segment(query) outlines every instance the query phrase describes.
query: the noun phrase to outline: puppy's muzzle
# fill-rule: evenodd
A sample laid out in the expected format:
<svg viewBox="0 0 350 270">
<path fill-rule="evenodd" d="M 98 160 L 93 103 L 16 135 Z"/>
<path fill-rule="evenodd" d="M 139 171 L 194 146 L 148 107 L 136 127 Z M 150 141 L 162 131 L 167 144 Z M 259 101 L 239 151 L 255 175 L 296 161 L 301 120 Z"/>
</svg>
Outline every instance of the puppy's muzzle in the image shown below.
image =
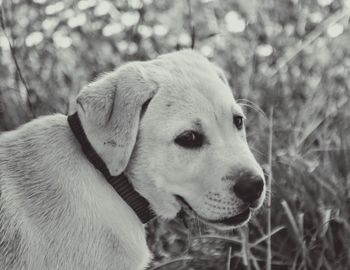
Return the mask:
<svg viewBox="0 0 350 270">
<path fill-rule="evenodd" d="M 242 200 L 245 203 L 250 204 L 254 202 L 259 199 L 263 191 L 264 187 L 264 181 L 261 176 L 256 175 L 249 172 L 244 172 L 246 173 L 241 174 L 232 188 L 232 190 L 238 198 Z"/>
</svg>

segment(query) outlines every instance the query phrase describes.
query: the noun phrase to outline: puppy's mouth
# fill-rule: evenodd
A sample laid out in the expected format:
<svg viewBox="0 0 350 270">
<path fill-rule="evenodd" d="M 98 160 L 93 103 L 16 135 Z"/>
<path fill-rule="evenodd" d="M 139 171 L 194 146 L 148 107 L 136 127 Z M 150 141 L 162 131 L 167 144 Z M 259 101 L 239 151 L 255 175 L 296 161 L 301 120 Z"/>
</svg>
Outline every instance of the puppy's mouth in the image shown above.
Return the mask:
<svg viewBox="0 0 350 270">
<path fill-rule="evenodd" d="M 211 220 L 206 220 L 206 222 L 210 222 L 209 223 L 221 225 L 235 227 L 240 225 L 247 221 L 250 218 L 251 210 L 248 208 L 246 209 L 240 213 L 232 217 L 213 221 Z"/>
<path fill-rule="evenodd" d="M 214 220 L 208 219 L 203 217 L 199 215 L 183 197 L 177 195 L 175 196 L 182 207 L 187 213 L 190 212 L 190 214 L 194 214 L 196 216 L 205 223 L 220 228 L 230 227 L 231 228 L 240 226 L 247 221 L 248 221 L 251 215 L 251 209 L 248 207 L 238 214 L 230 217 Z"/>
</svg>

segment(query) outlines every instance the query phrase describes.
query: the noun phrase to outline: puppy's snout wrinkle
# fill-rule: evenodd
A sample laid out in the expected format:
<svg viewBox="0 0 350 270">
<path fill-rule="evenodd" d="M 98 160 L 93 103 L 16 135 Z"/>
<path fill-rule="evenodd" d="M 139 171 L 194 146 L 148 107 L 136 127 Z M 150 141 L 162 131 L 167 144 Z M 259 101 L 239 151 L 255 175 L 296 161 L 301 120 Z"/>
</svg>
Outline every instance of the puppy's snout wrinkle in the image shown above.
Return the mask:
<svg viewBox="0 0 350 270">
<path fill-rule="evenodd" d="M 264 182 L 261 176 L 256 175 L 248 172 L 245 173 L 241 175 L 240 175 L 235 184 L 233 187 L 233 191 L 239 199 L 240 198 L 243 202 L 247 203 L 251 203 L 257 200 L 261 195 L 264 188 Z"/>
</svg>

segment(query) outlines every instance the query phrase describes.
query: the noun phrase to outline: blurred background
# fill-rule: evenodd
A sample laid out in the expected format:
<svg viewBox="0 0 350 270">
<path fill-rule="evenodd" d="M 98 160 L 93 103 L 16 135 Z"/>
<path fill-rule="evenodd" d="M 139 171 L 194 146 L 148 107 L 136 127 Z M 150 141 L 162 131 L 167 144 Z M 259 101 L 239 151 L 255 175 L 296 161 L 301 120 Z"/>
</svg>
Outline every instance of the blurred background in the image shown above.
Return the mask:
<svg viewBox="0 0 350 270">
<path fill-rule="evenodd" d="M 350 30 L 349 26 L 350 0 L 152 0 L 120 0 L 116 1 L 96 0 L 0 0 L 0 132 L 10 130 L 38 116 L 53 113 L 70 114 L 74 109 L 74 99 L 80 89 L 99 74 L 109 71 L 127 61 L 152 59 L 160 54 L 192 46 L 225 70 L 228 79 L 236 97 L 248 115 L 247 126 L 248 139 L 254 154 L 272 178 L 271 207 L 267 201 L 264 208 L 253 219 L 249 225 L 237 230 L 223 233 L 204 226 L 197 221 L 187 217 L 185 222 L 178 219 L 166 222 L 155 220 L 148 226 L 148 243 L 154 254 L 154 260 L 148 269 L 201 269 L 206 270 L 227 269 L 350 269 Z"/>
</svg>

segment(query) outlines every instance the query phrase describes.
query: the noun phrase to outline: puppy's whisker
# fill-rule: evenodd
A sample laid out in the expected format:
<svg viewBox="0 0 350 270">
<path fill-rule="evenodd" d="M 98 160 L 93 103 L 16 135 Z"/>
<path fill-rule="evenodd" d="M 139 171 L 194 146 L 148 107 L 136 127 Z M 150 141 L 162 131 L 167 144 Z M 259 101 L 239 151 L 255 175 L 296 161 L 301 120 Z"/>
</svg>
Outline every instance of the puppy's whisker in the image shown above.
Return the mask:
<svg viewBox="0 0 350 270">
<path fill-rule="evenodd" d="M 195 225 L 199 235 L 200 238 L 201 236 L 199 226 L 199 222 L 198 217 L 195 217 Z"/>
<path fill-rule="evenodd" d="M 196 224 L 197 230 L 198 228 L 199 238 L 202 239 L 202 235 L 201 231 L 200 222 L 198 218 L 199 217 L 195 217 Z"/>
<path fill-rule="evenodd" d="M 264 112 L 259 108 L 257 108 L 249 104 L 242 103 L 238 103 L 240 106 L 249 108 L 256 112 L 262 116 L 263 116 L 264 120 L 267 120 L 267 118 Z"/>
<path fill-rule="evenodd" d="M 261 110 L 259 106 L 255 103 L 250 100 L 246 99 L 236 99 L 236 101 L 239 105 L 241 103 L 246 104 L 250 104 L 256 108 L 260 110 Z"/>
<path fill-rule="evenodd" d="M 266 115 L 262 109 L 255 103 L 245 99 L 237 99 L 236 101 L 240 106 L 247 107 L 253 110 L 264 117 L 265 121 L 266 120 L 268 119 Z"/>
<path fill-rule="evenodd" d="M 200 238 L 201 237 L 202 239 L 202 229 L 201 224 L 197 218 L 198 221 L 199 231 Z"/>
<path fill-rule="evenodd" d="M 250 147 L 251 151 L 257 154 L 264 156 L 264 154 L 262 152 L 251 146 Z"/>
</svg>

